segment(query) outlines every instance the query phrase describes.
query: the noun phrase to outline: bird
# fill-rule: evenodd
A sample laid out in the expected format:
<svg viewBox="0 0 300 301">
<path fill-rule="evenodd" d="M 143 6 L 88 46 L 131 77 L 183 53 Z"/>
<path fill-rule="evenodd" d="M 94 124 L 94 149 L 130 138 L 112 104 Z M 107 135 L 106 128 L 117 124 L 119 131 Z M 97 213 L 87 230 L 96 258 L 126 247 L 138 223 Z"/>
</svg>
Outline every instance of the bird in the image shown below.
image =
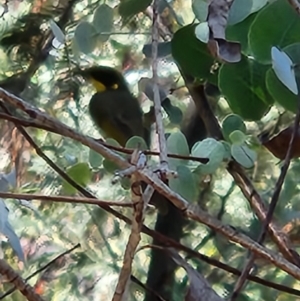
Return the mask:
<svg viewBox="0 0 300 301">
<path fill-rule="evenodd" d="M 95 124 L 104 134 L 105 138 L 111 138 L 117 141 L 120 145 L 124 147 L 129 139 L 134 136 L 138 136 L 143 138 L 148 146 L 150 145 L 150 133 L 149 122 L 145 122 L 143 112 L 137 98 L 132 94 L 124 77 L 119 71 L 114 68 L 107 66 L 93 66 L 80 72 L 83 77 L 92 84 L 96 91 L 90 100 L 88 108 L 91 117 Z"/>
</svg>

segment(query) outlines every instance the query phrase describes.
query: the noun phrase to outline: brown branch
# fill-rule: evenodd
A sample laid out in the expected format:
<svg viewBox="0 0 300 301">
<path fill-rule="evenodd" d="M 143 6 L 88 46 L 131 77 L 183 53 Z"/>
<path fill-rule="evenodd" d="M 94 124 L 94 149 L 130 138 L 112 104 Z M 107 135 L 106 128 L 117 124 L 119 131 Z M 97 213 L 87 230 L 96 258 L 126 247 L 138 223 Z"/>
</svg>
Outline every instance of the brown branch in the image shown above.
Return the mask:
<svg viewBox="0 0 300 301">
<path fill-rule="evenodd" d="M 1 274 L 6 277 L 6 279 L 16 287 L 24 296 L 27 300 L 32 301 L 44 301 L 44 299 L 36 293 L 35 292 L 33 288 L 23 280 L 21 276 L 16 272 L 2 259 L 0 259 L 0 274 Z"/>
<path fill-rule="evenodd" d="M 50 127 L 46 126 L 46 125 L 36 121 L 37 120 L 29 120 L 16 117 L 3 113 L 0 112 L 0 119 L 2 119 L 7 120 L 24 127 L 31 127 L 46 130 L 60 134 L 60 132 L 59 131 L 55 131 Z M 185 160 L 190 161 L 199 162 L 204 164 L 208 162 L 209 160 L 208 158 L 204 158 L 192 156 L 187 156 L 175 154 L 169 154 L 168 152 L 167 157 L 172 158 Z M 101 144 L 107 147 L 108 149 L 117 151 L 122 153 L 131 155 L 132 154 L 134 150 L 132 149 L 127 148 L 119 146 L 114 146 L 101 141 Z M 144 153 L 147 155 L 159 156 L 160 153 L 158 152 L 153 151 L 149 150 L 145 150 Z M 99 140 L 98 141 L 100 144 Z"/>
<path fill-rule="evenodd" d="M 40 268 L 34 272 L 29 276 L 25 278 L 25 280 L 26 282 L 41 272 L 52 266 L 54 263 L 66 255 L 72 252 L 76 249 L 80 247 L 80 244 L 76 244 L 76 245 L 69 249 L 57 256 L 52 260 L 45 265 Z M 4 299 L 6 297 L 12 293 L 18 288 L 15 286 L 2 295 L 0 296 L 0 300 Z"/>
<path fill-rule="evenodd" d="M 296 0 L 288 0 L 288 1 L 292 7 L 296 10 L 296 11 L 300 16 L 300 5 L 298 1 Z"/>
<path fill-rule="evenodd" d="M 49 201 L 61 203 L 74 203 L 89 204 L 110 206 L 127 207 L 133 207 L 133 203 L 129 202 L 105 201 L 93 198 L 87 198 L 79 197 L 71 196 L 73 197 L 63 196 L 52 196 L 40 194 L 13 193 L 1 192 L 0 193 L 0 198 L 7 199 L 7 198 L 14 199 L 24 199 L 30 201 L 34 200 Z"/>
<path fill-rule="evenodd" d="M 132 184 L 131 193 L 132 201 L 134 205 L 133 209 L 133 214 L 131 226 L 131 232 L 126 246 L 123 260 L 123 264 L 120 272 L 118 282 L 112 300 L 115 301 L 119 301 L 128 299 L 128 291 L 132 269 L 132 264 L 136 250 L 141 239 L 141 230 L 143 225 L 144 217 L 144 208 L 143 193 L 140 184 L 136 185 L 136 183 L 140 183 L 137 173 L 134 173 L 131 177 L 131 186 Z M 133 153 L 132 158 L 136 164 L 139 159 L 138 151 Z"/>
</svg>

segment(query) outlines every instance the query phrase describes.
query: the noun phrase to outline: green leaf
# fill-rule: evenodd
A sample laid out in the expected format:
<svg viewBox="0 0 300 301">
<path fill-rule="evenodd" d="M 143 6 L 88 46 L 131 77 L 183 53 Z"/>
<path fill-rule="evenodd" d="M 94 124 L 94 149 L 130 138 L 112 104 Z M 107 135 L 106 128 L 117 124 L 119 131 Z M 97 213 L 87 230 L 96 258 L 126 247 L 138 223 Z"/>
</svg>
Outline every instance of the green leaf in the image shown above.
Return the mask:
<svg viewBox="0 0 300 301">
<path fill-rule="evenodd" d="M 279 104 L 287 110 L 291 111 L 296 113 L 297 109 L 297 97 L 298 96 L 293 93 L 284 85 L 282 83 L 275 74 L 274 70 L 270 69 L 267 73 L 266 78 L 266 84 L 268 89 L 270 93 Z"/>
<path fill-rule="evenodd" d="M 157 46 L 157 58 L 160 58 L 168 56 L 171 54 L 171 42 L 167 41 L 169 42 L 159 42 Z M 149 44 L 145 44 L 142 51 L 144 55 L 148 58 L 151 58 L 152 56 L 152 45 L 151 43 Z"/>
<path fill-rule="evenodd" d="M 206 43 L 209 41 L 209 27 L 207 22 L 203 22 L 199 24 L 198 24 L 195 29 L 195 34 L 196 36 L 201 42 Z"/>
<path fill-rule="evenodd" d="M 192 156 L 200 157 L 209 158 L 209 162 L 205 164 L 198 163 L 200 164 L 197 168 L 197 172 L 199 172 L 202 174 L 211 174 L 215 172 L 220 166 L 223 160 L 225 154 L 225 150 L 223 144 L 220 142 L 212 138 L 208 138 L 196 143 L 193 147 L 191 153 Z"/>
<path fill-rule="evenodd" d="M 185 135 L 181 132 L 175 132 L 170 135 L 167 140 L 167 147 L 168 153 L 180 155 L 185 156 L 189 156 L 189 149 Z M 175 169 L 177 166 L 182 165 L 186 165 L 188 160 L 184 160 L 172 158 L 168 158 L 168 162 L 171 168 Z"/>
<path fill-rule="evenodd" d="M 274 71 L 279 80 L 292 92 L 296 95 L 298 95 L 298 89 L 295 76 L 294 69 L 294 64 L 288 55 L 283 51 L 282 51 L 276 47 L 272 47 L 271 51 L 272 61 L 272 68 Z"/>
<path fill-rule="evenodd" d="M 119 12 L 120 16 L 124 19 L 125 22 L 132 17 L 140 12 L 144 11 L 152 2 L 152 0 L 122 0 L 119 6 Z"/>
<path fill-rule="evenodd" d="M 169 185 L 172 190 L 179 194 L 189 202 L 191 203 L 197 201 L 197 196 L 198 194 L 196 181 L 195 177 L 188 167 L 179 165 L 176 169 L 178 177 L 176 178 L 171 178 L 169 181 Z"/>
<path fill-rule="evenodd" d="M 130 178 L 124 177 L 123 177 L 120 182 L 121 183 L 121 187 L 126 190 L 129 190 L 131 187 L 131 183 Z"/>
<path fill-rule="evenodd" d="M 252 0 L 235 0 L 230 8 L 227 24 L 229 25 L 233 25 L 243 21 L 245 19 L 251 14 L 252 7 L 253 3 Z"/>
<path fill-rule="evenodd" d="M 244 167 L 247 168 L 251 168 L 253 167 L 255 162 L 257 159 L 257 154 L 246 145 L 237 145 L 233 144 L 231 147 L 231 153 L 233 158 L 240 164 Z"/>
<path fill-rule="evenodd" d="M 299 16 L 289 3 L 287 0 L 277 0 L 263 8 L 258 14 L 250 29 L 249 38 L 249 44 L 256 59 L 263 63 L 271 63 L 271 47 L 274 46 L 281 48 L 288 45 L 299 41 L 300 24 L 300 20 Z"/>
<path fill-rule="evenodd" d="M 0 221 L 1 219 L 0 228 L 0 232 L 6 236 L 9 240 L 9 242 L 11 246 L 17 255 L 19 259 L 23 261 L 24 263 L 24 256 L 20 241 L 14 230 L 14 229 L 9 222 L 9 210 L 4 201 L 0 197 Z"/>
<path fill-rule="evenodd" d="M 268 67 L 259 63 L 252 59 L 242 56 L 242 60 L 240 62 L 232 64 L 224 64 L 219 71 L 219 86 L 229 105 L 233 112 L 239 115 L 246 120 L 260 120 L 269 109 L 270 105 L 274 102 L 273 98 L 269 95 L 265 82 L 265 75 Z"/>
<path fill-rule="evenodd" d="M 287 110 L 296 113 L 297 109 L 298 97 L 293 93 L 280 81 L 271 67 L 266 74 L 266 85 L 269 92 L 278 103 Z M 282 50 L 286 52 L 289 57 L 290 57 L 294 64 L 300 64 L 300 43 L 296 43 L 286 47 Z M 295 71 L 296 81 L 299 82 L 300 78 L 299 71 L 296 65 Z M 299 83 L 298 88 L 299 90 Z"/>
<path fill-rule="evenodd" d="M 132 136 L 126 143 L 125 148 L 133 149 L 146 150 L 148 149 L 147 145 L 144 139 L 138 136 Z"/>
<path fill-rule="evenodd" d="M 179 124 L 182 122 L 183 116 L 181 109 L 176 106 L 173 105 L 169 97 L 167 99 L 166 97 L 162 104 L 163 109 L 165 110 L 169 118 L 170 122 L 175 124 Z"/>
<path fill-rule="evenodd" d="M 247 132 L 246 126 L 242 118 L 238 115 L 234 114 L 229 114 L 231 115 L 226 116 L 222 123 L 222 132 L 225 140 L 230 141 L 230 139 L 229 137 L 232 132 L 238 130 L 242 132 L 242 133 L 246 133 L 246 130 Z"/>
<path fill-rule="evenodd" d="M 97 44 L 97 32 L 93 25 L 88 22 L 82 21 L 84 22 L 79 23 L 75 30 L 74 37 L 80 51 L 84 53 L 85 54 L 90 54 L 95 48 Z"/>
<path fill-rule="evenodd" d="M 227 25 L 234 25 L 243 21 L 252 14 L 258 11 L 266 5 L 268 1 L 266 0 L 235 0 L 230 8 Z"/>
<path fill-rule="evenodd" d="M 113 27 L 113 15 L 114 17 L 113 9 L 109 6 L 105 4 L 99 6 L 96 10 L 94 14 L 93 23 L 94 27 L 99 35 L 98 34 L 98 39 L 102 42 L 106 42 L 109 38 L 110 34 L 101 34 L 104 33 L 109 33 L 112 31 Z"/>
<path fill-rule="evenodd" d="M 66 43 L 65 42 L 65 36 L 61 29 L 60 28 L 55 21 L 51 20 L 50 21 L 50 27 L 56 39 L 62 44 Z"/>
<path fill-rule="evenodd" d="M 201 22 L 205 22 L 207 18 L 208 12 L 208 1 L 204 0 L 192 0 L 192 9 L 194 13 L 196 18 Z"/>
<path fill-rule="evenodd" d="M 99 168 L 101 166 L 104 159 L 103 156 L 91 149 L 89 151 L 89 162 L 91 166 L 91 167 L 95 168 Z"/>
<path fill-rule="evenodd" d="M 171 42 L 172 50 L 172 54 L 174 59 L 185 73 L 198 78 L 205 79 L 211 76 L 210 71 L 212 64 L 213 66 L 214 61 L 207 49 L 207 45 L 196 38 L 195 33 L 195 29 L 198 24 L 191 24 L 193 25 L 188 25 L 180 29 L 175 33 L 173 38 Z"/>
<path fill-rule="evenodd" d="M 115 163 L 105 158 L 104 158 L 103 162 L 103 166 L 106 172 L 113 174 L 114 173 L 118 170 L 119 170 L 119 166 Z M 106 143 L 112 146 L 121 147 L 119 143 L 115 140 L 111 138 L 107 138 L 109 139 L 106 139 Z M 124 156 L 125 156 L 124 153 L 117 152 L 119 155 Z"/>
<path fill-rule="evenodd" d="M 252 52 L 249 48 L 248 41 L 248 37 L 249 29 L 255 19 L 256 15 L 257 14 L 253 14 L 249 16 L 246 19 L 239 23 L 234 25 L 227 26 L 226 29 L 226 39 L 233 41 L 237 41 L 241 43 L 243 53 L 248 54 Z"/>
<path fill-rule="evenodd" d="M 245 143 L 246 139 L 246 135 L 242 132 L 238 130 L 236 130 L 232 132 L 229 136 L 230 141 L 234 144 L 237 145 L 243 145 Z"/>
<path fill-rule="evenodd" d="M 90 183 L 92 177 L 92 173 L 88 164 L 86 163 L 78 163 L 67 169 L 66 174 L 77 183 L 83 187 L 86 187 L 88 183 Z M 74 187 L 64 180 L 62 185 L 63 191 L 67 194 L 75 194 L 77 191 Z"/>
<path fill-rule="evenodd" d="M 231 159 L 231 144 L 225 141 L 221 141 L 221 142 L 223 146 L 225 151 L 224 150 L 223 160 L 228 161 Z"/>
</svg>

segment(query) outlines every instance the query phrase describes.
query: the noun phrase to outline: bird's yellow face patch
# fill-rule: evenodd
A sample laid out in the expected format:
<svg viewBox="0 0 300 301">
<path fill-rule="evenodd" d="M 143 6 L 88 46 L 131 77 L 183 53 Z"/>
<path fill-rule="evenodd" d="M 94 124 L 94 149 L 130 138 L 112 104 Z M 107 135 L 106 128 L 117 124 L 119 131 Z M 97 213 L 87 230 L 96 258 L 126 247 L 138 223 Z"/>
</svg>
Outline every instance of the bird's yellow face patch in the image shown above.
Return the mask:
<svg viewBox="0 0 300 301">
<path fill-rule="evenodd" d="M 113 84 L 112 86 L 108 87 L 106 87 L 103 83 L 96 80 L 92 78 L 90 78 L 90 81 L 98 93 L 99 92 L 103 92 L 109 89 L 116 90 L 117 90 L 119 86 L 117 85 L 119 84 Z"/>
<path fill-rule="evenodd" d="M 99 92 L 103 92 L 107 89 L 105 85 L 98 81 L 92 78 L 90 78 L 90 80 L 92 84 L 98 93 Z"/>
</svg>

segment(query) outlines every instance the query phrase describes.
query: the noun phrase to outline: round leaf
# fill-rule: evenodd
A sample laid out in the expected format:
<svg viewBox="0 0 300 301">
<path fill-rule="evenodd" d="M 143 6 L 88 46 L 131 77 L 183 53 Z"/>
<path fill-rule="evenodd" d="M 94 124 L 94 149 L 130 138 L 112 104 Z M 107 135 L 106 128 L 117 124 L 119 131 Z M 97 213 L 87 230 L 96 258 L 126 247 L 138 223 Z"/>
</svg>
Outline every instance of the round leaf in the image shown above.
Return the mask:
<svg viewBox="0 0 300 301">
<path fill-rule="evenodd" d="M 198 24 L 193 24 L 184 27 L 180 29 L 175 33 L 173 38 L 171 42 L 172 50 L 172 54 L 174 59 L 185 72 L 190 75 L 198 78 L 205 79 L 211 76 L 210 71 L 212 64 L 213 66 L 214 61 L 207 49 L 207 45 L 196 38 L 195 29 Z"/>
<path fill-rule="evenodd" d="M 222 123 L 222 132 L 225 140 L 229 141 L 230 140 L 229 137 L 232 132 L 236 130 L 238 130 L 242 132 L 242 133 L 246 133 L 247 129 L 246 130 L 246 126 L 242 118 L 238 115 L 234 114 L 231 114 L 227 116 L 226 117 Z"/>
<path fill-rule="evenodd" d="M 66 43 L 65 42 L 65 36 L 64 34 L 58 25 L 52 20 L 50 20 L 50 27 L 55 37 L 58 41 L 59 42 L 62 44 Z"/>
<path fill-rule="evenodd" d="M 192 0 L 192 9 L 197 19 L 201 22 L 205 22 L 207 18 L 208 12 L 208 2 L 205 0 Z"/>
<path fill-rule="evenodd" d="M 247 168 L 251 168 L 253 167 L 255 162 L 257 159 L 257 154 L 246 145 L 237 145 L 233 144 L 231 147 L 231 153 L 233 158 L 240 164 L 244 167 Z"/>
<path fill-rule="evenodd" d="M 106 42 L 109 38 L 109 34 L 102 34 L 105 33 L 109 33 L 112 31 L 113 27 L 113 9 L 109 6 L 105 4 L 99 6 L 96 10 L 94 14 L 93 23 L 94 27 L 99 35 L 98 34 L 98 39 L 102 42 Z"/>
<path fill-rule="evenodd" d="M 235 0 L 230 8 L 227 24 L 229 25 L 233 25 L 243 21 L 245 19 L 251 14 L 252 7 L 253 3 L 252 0 Z"/>
<path fill-rule="evenodd" d="M 175 132 L 170 135 L 167 140 L 167 147 L 168 153 L 186 156 L 189 156 L 189 149 L 185 135 L 181 132 Z M 184 165 L 188 162 L 187 161 L 178 159 L 170 158 L 168 158 L 168 160 L 170 167 L 175 169 L 177 165 Z"/>
<path fill-rule="evenodd" d="M 98 153 L 91 149 L 89 151 L 89 162 L 91 166 L 91 167 L 95 168 L 99 168 L 102 164 L 104 158 Z"/>
<path fill-rule="evenodd" d="M 294 94 L 284 85 L 279 80 L 272 69 L 271 67 L 267 72 L 266 79 L 266 84 L 269 92 L 280 105 L 286 109 L 295 113 L 297 112 L 297 96 Z M 294 64 L 299 65 L 300 63 L 300 43 L 296 43 L 283 48 L 284 52 L 290 57 Z M 299 71 L 296 65 L 295 70 L 296 81 L 299 81 L 300 77 Z"/>
<path fill-rule="evenodd" d="M 105 158 L 104 158 L 103 162 L 103 166 L 105 170 L 106 171 L 112 174 L 118 170 L 119 170 L 119 168 L 117 164 Z M 109 139 L 106 139 L 106 143 L 112 146 L 120 147 L 120 144 L 115 140 L 111 138 L 107 138 Z M 117 152 L 119 155 L 124 156 L 125 156 L 124 153 Z"/>
<path fill-rule="evenodd" d="M 131 182 L 130 178 L 124 177 L 123 177 L 120 182 L 121 183 L 121 187 L 126 190 L 129 190 L 131 187 Z"/>
<path fill-rule="evenodd" d="M 223 160 L 225 154 L 225 150 L 223 144 L 220 142 L 212 138 L 208 138 L 198 142 L 193 146 L 191 154 L 192 156 L 209 158 L 209 162 L 205 164 L 203 164 L 199 163 L 199 165 L 197 169 L 201 174 L 210 174 L 214 173 L 221 164 Z"/>
<path fill-rule="evenodd" d="M 275 47 L 272 47 L 271 50 L 272 62 L 272 66 L 275 73 L 278 78 L 290 91 L 296 95 L 298 94 L 298 89 L 295 77 L 295 71 L 294 73 L 293 63 L 289 56 L 284 52 Z"/>
<path fill-rule="evenodd" d="M 133 16 L 145 10 L 152 2 L 152 0 L 122 0 L 119 6 L 119 12 L 120 16 L 124 19 L 125 22 Z"/>
<path fill-rule="evenodd" d="M 246 135 L 242 132 L 238 130 L 236 130 L 232 132 L 229 136 L 229 138 L 233 145 L 234 144 L 238 145 L 242 145 L 244 144 L 246 139 Z"/>
<path fill-rule="evenodd" d="M 170 188 L 187 200 L 187 201 L 191 203 L 197 201 L 197 194 L 198 194 L 196 181 L 194 176 L 190 169 L 185 166 L 177 166 L 176 170 L 177 172 L 178 177 L 176 178 L 172 178 L 169 180 L 169 184 Z"/>
<path fill-rule="evenodd" d="M 227 25 L 232 25 L 237 24 L 244 21 L 249 15 L 254 13 L 258 11 L 267 4 L 268 0 L 235 0 L 231 6 L 230 9 L 228 18 Z"/>
<path fill-rule="evenodd" d="M 209 29 L 207 21 L 202 23 L 198 24 L 195 29 L 195 34 L 196 36 L 201 42 L 206 43 L 209 41 Z"/>
<path fill-rule="evenodd" d="M 275 76 L 274 70 L 270 69 L 267 73 L 266 78 L 266 84 L 268 89 L 270 93 L 279 104 L 287 110 L 291 111 L 296 113 L 297 109 L 297 96 L 293 93 L 284 85 L 280 81 L 276 75 Z"/>
<path fill-rule="evenodd" d="M 241 45 L 243 53 L 247 54 L 252 52 L 249 50 L 248 39 L 248 34 L 250 30 L 250 27 L 255 19 L 256 15 L 257 14 L 253 14 L 249 16 L 246 19 L 239 23 L 234 25 L 227 26 L 226 29 L 226 36 L 227 40 L 236 41 L 237 41 L 242 44 Z"/>
<path fill-rule="evenodd" d="M 282 48 L 288 45 L 299 41 L 300 24 L 300 20 L 299 16 L 289 3 L 287 0 L 277 0 L 264 7 L 258 14 L 250 29 L 249 38 L 249 44 L 256 59 L 264 63 L 271 63 L 271 47 L 274 46 Z"/>
<path fill-rule="evenodd" d="M 66 174 L 77 183 L 83 187 L 86 187 L 88 183 L 90 183 L 92 177 L 92 173 L 88 164 L 86 163 L 78 163 L 67 169 Z M 62 188 L 66 194 L 75 194 L 77 190 L 74 187 L 64 180 L 63 181 Z"/>
<path fill-rule="evenodd" d="M 233 112 L 239 115 L 246 120 L 260 120 L 269 109 L 271 104 L 273 104 L 273 99 L 268 92 L 265 82 L 265 75 L 268 67 L 259 63 L 252 59 L 243 56 L 240 62 L 232 64 L 225 64 L 220 68 L 219 75 L 219 86 L 229 105 Z"/>
<path fill-rule="evenodd" d="M 225 141 L 221 141 L 221 142 L 223 146 L 225 151 L 224 150 L 223 160 L 229 161 L 231 158 L 231 144 L 229 144 L 229 143 Z"/>
<path fill-rule="evenodd" d="M 93 25 L 88 22 L 83 22 L 79 23 L 75 30 L 74 36 L 79 49 L 85 54 L 89 54 L 95 49 L 97 42 L 97 32 Z"/>
<path fill-rule="evenodd" d="M 157 58 L 160 58 L 168 56 L 171 54 L 171 42 L 167 41 L 168 42 L 159 42 L 157 46 Z M 148 58 L 152 58 L 152 45 L 150 42 L 149 44 L 145 44 L 142 50 L 143 54 Z"/>
<path fill-rule="evenodd" d="M 147 145 L 144 139 L 138 136 L 132 136 L 126 143 L 125 148 L 133 149 L 146 150 L 148 149 Z"/>
</svg>

